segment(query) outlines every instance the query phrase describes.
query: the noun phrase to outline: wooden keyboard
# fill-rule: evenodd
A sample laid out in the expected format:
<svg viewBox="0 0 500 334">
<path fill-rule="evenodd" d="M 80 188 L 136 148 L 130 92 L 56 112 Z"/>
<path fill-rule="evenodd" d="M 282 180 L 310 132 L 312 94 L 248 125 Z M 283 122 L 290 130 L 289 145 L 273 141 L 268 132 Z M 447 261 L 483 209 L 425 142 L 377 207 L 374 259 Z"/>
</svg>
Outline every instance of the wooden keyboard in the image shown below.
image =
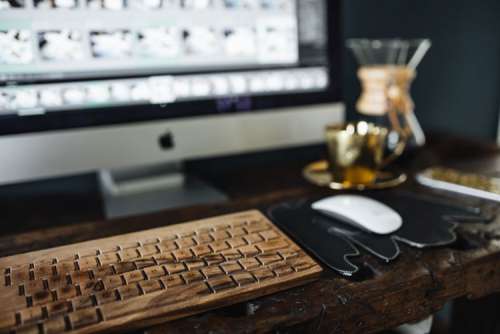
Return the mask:
<svg viewBox="0 0 500 334">
<path fill-rule="evenodd" d="M 257 210 L 238 213 L 134 233 L 7 257 L 0 259 L 0 267 L 4 275 L 0 293 L 0 332 L 49 334 L 66 332 L 75 333 L 85 333 L 137 328 L 155 324 L 247 300 L 305 283 L 317 277 L 322 268 Z"/>
</svg>

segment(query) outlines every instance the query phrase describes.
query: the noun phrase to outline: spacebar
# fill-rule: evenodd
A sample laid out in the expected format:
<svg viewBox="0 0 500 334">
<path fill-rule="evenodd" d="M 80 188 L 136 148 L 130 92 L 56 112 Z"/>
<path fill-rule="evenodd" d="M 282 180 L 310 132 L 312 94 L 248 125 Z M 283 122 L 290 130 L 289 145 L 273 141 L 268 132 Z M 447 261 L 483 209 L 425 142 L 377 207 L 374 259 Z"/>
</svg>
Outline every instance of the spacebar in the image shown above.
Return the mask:
<svg viewBox="0 0 500 334">
<path fill-rule="evenodd" d="M 149 309 L 161 307 L 187 301 L 192 300 L 194 303 L 200 295 L 205 295 L 211 292 L 206 284 L 202 282 L 170 288 L 129 299 L 107 304 L 101 306 L 102 313 L 105 320 L 117 318 L 124 316 L 128 316 L 135 313 L 139 319 L 145 316 L 143 312 Z"/>
</svg>

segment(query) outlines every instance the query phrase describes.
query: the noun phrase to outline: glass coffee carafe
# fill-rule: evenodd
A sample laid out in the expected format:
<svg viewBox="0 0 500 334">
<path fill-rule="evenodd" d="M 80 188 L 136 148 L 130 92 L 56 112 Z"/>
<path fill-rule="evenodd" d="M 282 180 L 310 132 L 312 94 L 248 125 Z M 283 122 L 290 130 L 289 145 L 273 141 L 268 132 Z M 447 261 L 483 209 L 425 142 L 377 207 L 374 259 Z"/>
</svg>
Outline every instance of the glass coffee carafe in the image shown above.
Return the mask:
<svg viewBox="0 0 500 334">
<path fill-rule="evenodd" d="M 376 123 L 385 125 L 390 132 L 388 145 L 393 145 L 395 149 L 402 151 L 405 146 L 422 146 L 425 142 L 425 136 L 419 123 L 414 113 L 414 104 L 410 94 L 410 86 L 416 75 L 416 69 L 431 45 L 430 40 L 426 39 L 403 40 L 399 39 L 349 39 L 346 46 L 352 50 L 360 66 L 357 73 L 359 79 L 361 83 L 362 91 L 355 107 L 365 120 L 372 121 L 377 119 Z M 405 145 L 401 146 L 402 141 Z"/>
<path fill-rule="evenodd" d="M 357 74 L 362 86 L 362 91 L 356 105 L 360 120 L 342 125 L 326 126 L 326 142 L 328 150 L 328 159 L 311 163 L 304 168 L 303 175 L 311 183 L 333 189 L 354 189 L 359 190 L 388 188 L 397 186 L 406 180 L 406 174 L 390 164 L 409 147 L 421 146 L 425 144 L 425 136 L 414 113 L 414 104 L 410 95 L 410 86 L 416 75 L 416 68 L 432 44 L 426 39 L 411 40 L 393 39 L 376 40 L 362 39 L 350 39 L 346 45 L 352 50 L 360 65 Z"/>
</svg>

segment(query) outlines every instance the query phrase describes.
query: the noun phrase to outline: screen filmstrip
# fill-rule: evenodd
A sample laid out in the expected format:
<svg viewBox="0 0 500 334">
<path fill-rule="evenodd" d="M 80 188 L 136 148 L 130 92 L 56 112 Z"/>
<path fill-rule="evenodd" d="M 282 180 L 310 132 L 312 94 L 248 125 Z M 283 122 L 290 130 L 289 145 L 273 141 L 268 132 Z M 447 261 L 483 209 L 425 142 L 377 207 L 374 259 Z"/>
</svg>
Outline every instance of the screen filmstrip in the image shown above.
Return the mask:
<svg viewBox="0 0 500 334">
<path fill-rule="evenodd" d="M 329 84 L 325 8 L 325 0 L 43 0 L 0 0 L 0 115 L 30 115 L 56 111 L 139 104 L 159 104 L 242 95 L 259 95 L 326 90 Z"/>
</svg>

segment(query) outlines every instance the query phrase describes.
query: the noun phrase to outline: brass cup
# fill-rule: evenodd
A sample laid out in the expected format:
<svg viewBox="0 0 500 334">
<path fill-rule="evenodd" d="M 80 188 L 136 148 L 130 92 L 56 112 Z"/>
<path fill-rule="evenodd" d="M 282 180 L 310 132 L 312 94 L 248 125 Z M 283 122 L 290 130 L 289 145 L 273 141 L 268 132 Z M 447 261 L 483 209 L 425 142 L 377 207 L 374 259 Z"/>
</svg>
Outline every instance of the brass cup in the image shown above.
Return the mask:
<svg viewBox="0 0 500 334">
<path fill-rule="evenodd" d="M 373 184 L 376 180 L 378 171 L 387 165 L 388 163 L 401 154 L 404 148 L 404 144 L 397 145 L 396 149 L 389 153 L 387 147 L 387 139 L 389 132 L 387 128 L 378 126 L 374 124 L 362 121 L 339 126 L 328 126 L 326 129 L 326 138 L 328 151 L 329 167 L 333 182 L 339 183 L 349 187 L 353 185 L 366 184 Z"/>
</svg>

